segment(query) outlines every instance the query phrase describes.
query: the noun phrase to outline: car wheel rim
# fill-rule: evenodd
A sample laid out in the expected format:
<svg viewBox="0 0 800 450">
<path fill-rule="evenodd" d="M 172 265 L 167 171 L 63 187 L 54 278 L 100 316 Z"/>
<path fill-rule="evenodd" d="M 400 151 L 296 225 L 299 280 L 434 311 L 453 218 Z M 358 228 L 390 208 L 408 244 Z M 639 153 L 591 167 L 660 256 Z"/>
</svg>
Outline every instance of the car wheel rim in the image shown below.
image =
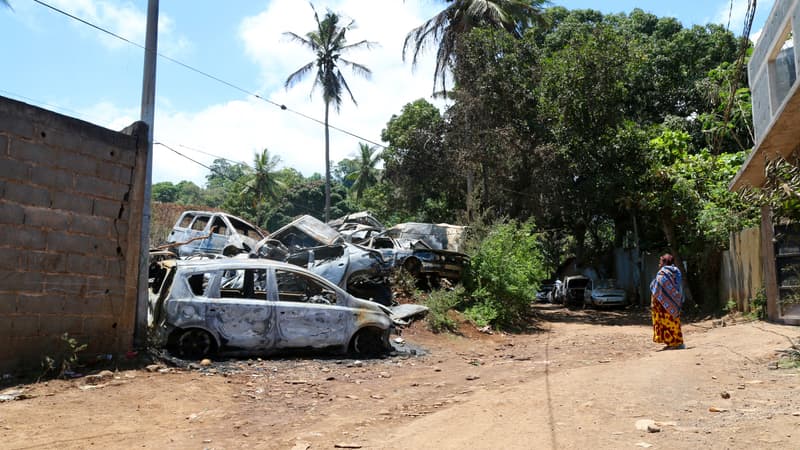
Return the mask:
<svg viewBox="0 0 800 450">
<path fill-rule="evenodd" d="M 201 330 L 189 330 L 182 334 L 178 342 L 178 347 L 181 355 L 185 357 L 198 358 L 208 355 L 211 351 L 213 345 L 209 334 Z"/>
</svg>

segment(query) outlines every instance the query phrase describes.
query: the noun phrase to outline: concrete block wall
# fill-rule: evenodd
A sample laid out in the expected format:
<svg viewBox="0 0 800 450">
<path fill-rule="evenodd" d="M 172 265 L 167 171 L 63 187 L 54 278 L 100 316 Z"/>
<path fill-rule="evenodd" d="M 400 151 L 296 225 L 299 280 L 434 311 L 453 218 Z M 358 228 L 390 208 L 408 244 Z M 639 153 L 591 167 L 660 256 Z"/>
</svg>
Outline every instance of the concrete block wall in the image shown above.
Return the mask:
<svg viewBox="0 0 800 450">
<path fill-rule="evenodd" d="M 9 99 L 0 97 L 0 370 L 38 369 L 44 356 L 59 357 L 68 347 L 60 339 L 64 332 L 89 348 L 83 354 L 119 353 L 131 348 L 135 324 L 139 256 L 146 156 L 147 126 L 139 121 L 120 133 Z"/>
</svg>

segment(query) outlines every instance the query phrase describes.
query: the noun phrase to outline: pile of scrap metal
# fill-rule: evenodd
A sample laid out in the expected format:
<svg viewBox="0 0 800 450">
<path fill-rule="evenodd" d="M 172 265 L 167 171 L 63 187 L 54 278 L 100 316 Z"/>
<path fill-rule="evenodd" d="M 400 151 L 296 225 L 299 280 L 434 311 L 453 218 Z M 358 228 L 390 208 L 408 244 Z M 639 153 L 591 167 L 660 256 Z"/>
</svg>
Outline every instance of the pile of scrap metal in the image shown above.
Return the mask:
<svg viewBox="0 0 800 450">
<path fill-rule="evenodd" d="M 287 225 L 274 232 L 257 244 L 252 254 L 257 257 L 284 261 L 303 267 L 325 278 L 353 295 L 387 305 L 392 304 L 392 295 L 388 279 L 391 267 L 384 260 L 379 252 L 354 243 L 346 242 L 339 232 L 312 216 L 305 215 L 296 219 Z"/>
<path fill-rule="evenodd" d="M 402 223 L 387 229 L 367 211 L 345 216 L 328 223 L 334 227 L 349 241 L 380 252 L 383 258 L 392 268 L 403 268 L 421 281 L 429 281 L 433 279 L 445 279 L 457 281 L 462 277 L 465 268 L 469 262 L 469 257 L 460 251 L 463 247 L 463 242 L 466 232 L 466 227 L 447 224 L 409 223 Z"/>
<path fill-rule="evenodd" d="M 270 235 L 241 219 L 224 213 L 188 211 L 181 215 L 168 238 L 169 244 L 151 251 L 148 320 L 153 332 L 154 344 L 168 348 L 185 358 L 199 358 L 219 352 L 256 352 L 268 354 L 286 349 L 332 349 L 364 356 L 376 355 L 391 350 L 388 335 L 428 311 L 422 305 L 398 305 L 388 309 L 393 300 L 388 277 L 392 266 L 378 251 L 348 242 L 334 229 L 311 216 L 302 216 Z"/>
<path fill-rule="evenodd" d="M 167 239 L 168 244 L 151 250 L 151 283 L 160 283 L 157 261 L 173 257 L 210 259 L 246 254 L 252 258 L 263 258 L 290 263 L 307 269 L 325 278 L 355 296 L 387 305 L 392 304 L 392 295 L 388 279 L 391 267 L 383 261 L 380 253 L 356 244 L 346 242 L 336 230 L 311 216 L 302 216 L 275 232 L 268 234 L 242 219 L 224 213 L 196 211 L 187 211 L 181 215 Z"/>
</svg>

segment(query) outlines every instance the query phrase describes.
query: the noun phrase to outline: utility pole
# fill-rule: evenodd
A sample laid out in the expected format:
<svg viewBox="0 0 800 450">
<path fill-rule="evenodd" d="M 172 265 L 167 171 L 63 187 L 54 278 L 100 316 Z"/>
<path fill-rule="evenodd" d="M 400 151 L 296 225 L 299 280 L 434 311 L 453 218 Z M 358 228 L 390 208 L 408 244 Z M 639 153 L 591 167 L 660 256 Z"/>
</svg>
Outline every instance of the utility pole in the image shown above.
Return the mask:
<svg viewBox="0 0 800 450">
<path fill-rule="evenodd" d="M 155 100 L 157 49 L 158 16 L 159 4 L 158 0 L 148 0 L 146 34 L 141 103 L 141 116 L 140 120 L 146 123 L 148 132 L 146 147 L 147 156 L 146 161 L 141 230 L 138 289 L 134 339 L 134 346 L 141 347 L 146 343 L 148 302 L 149 238 L 151 210 L 152 173 Z"/>
</svg>

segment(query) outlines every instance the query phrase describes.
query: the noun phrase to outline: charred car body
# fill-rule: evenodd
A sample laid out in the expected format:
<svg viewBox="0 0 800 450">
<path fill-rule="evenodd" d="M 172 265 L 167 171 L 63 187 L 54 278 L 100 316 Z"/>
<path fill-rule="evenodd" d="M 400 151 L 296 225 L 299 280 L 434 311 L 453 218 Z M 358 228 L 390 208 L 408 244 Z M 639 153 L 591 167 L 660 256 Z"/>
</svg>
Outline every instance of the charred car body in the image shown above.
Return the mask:
<svg viewBox="0 0 800 450">
<path fill-rule="evenodd" d="M 230 256 L 240 253 L 249 253 L 259 241 L 265 237 L 264 233 L 253 225 L 240 218 L 222 212 L 194 211 L 185 211 L 178 219 L 167 239 L 168 247 L 174 248 L 177 254 L 182 257 L 200 254 L 219 254 Z"/>
<path fill-rule="evenodd" d="M 332 349 L 339 352 L 349 351 L 364 355 L 377 354 L 389 348 L 388 337 L 394 327 L 388 309 L 378 304 L 354 297 L 322 277 L 294 265 L 263 259 L 226 258 L 211 260 L 173 260 L 160 262 L 164 272 L 161 284 L 151 291 L 149 318 L 157 333 L 157 342 L 175 350 L 179 355 L 188 358 L 198 358 L 222 351 L 268 354 L 290 349 Z"/>
<path fill-rule="evenodd" d="M 561 303 L 568 307 L 579 307 L 584 305 L 584 292 L 590 282 L 590 278 L 580 275 L 574 276 L 566 276 L 561 285 L 559 294 Z"/>
<path fill-rule="evenodd" d="M 433 278 L 444 278 L 455 281 L 460 279 L 469 260 L 468 256 L 458 251 L 466 227 L 443 224 L 415 223 L 403 223 L 387 229 L 367 211 L 348 215 L 330 222 L 346 240 L 380 252 L 383 259 L 393 268 L 403 268 L 421 281 L 427 281 Z"/>
<path fill-rule="evenodd" d="M 456 281 L 461 279 L 464 270 L 469 260 L 468 256 L 462 253 L 432 249 L 424 242 L 420 240 L 398 239 L 392 238 L 384 234 L 365 239 L 359 243 L 365 246 L 380 252 L 384 260 L 389 261 L 393 267 L 399 268 L 401 267 L 419 279 L 424 279 L 430 277 L 447 279 Z"/>
<path fill-rule="evenodd" d="M 358 297 L 370 299 L 385 305 L 391 304 L 392 296 L 388 281 L 390 267 L 379 252 L 356 244 L 345 242 L 342 236 L 334 229 L 314 217 L 306 215 L 300 217 L 271 234 L 257 244 L 254 253 L 258 257 L 284 261 L 306 268 Z"/>
</svg>

